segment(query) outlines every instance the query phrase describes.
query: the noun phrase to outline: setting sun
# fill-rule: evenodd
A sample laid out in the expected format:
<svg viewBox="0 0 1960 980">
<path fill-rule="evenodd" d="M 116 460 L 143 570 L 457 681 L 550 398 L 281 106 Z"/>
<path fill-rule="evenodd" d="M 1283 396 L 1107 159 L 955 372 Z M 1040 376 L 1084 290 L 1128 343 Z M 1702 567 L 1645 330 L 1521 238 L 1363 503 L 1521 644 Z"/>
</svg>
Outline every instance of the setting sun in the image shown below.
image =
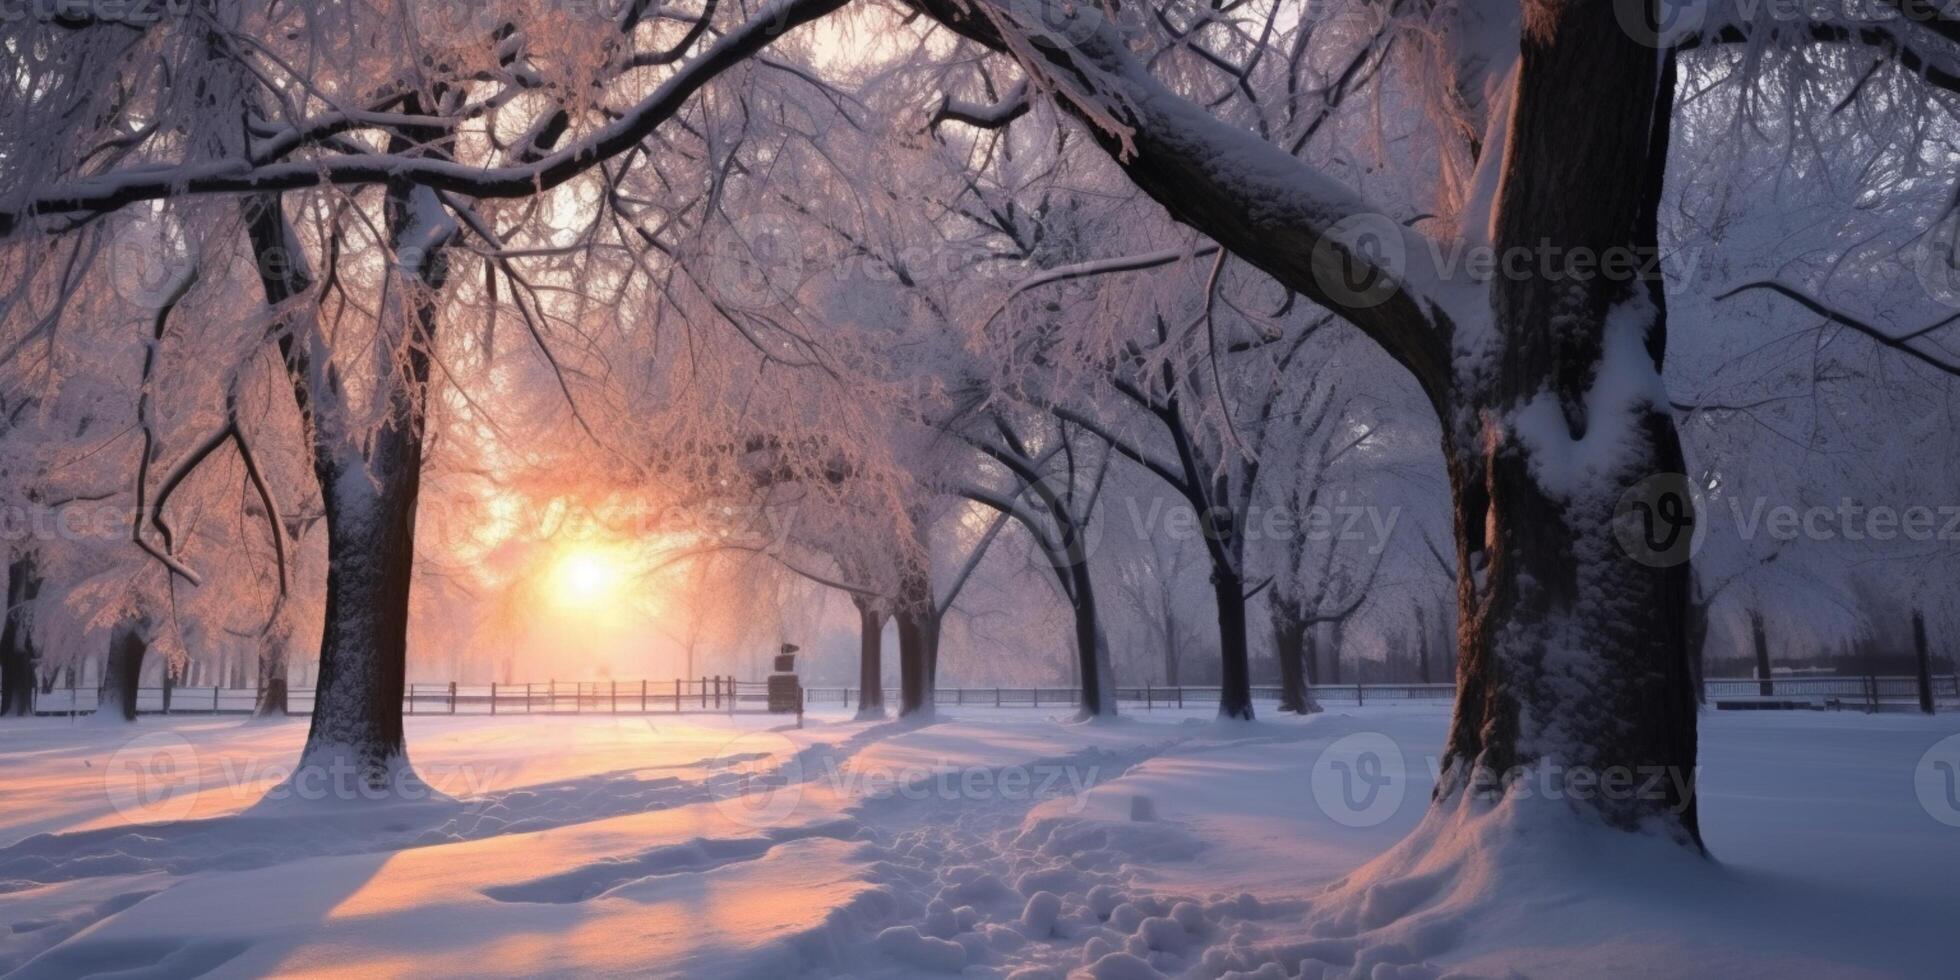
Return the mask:
<svg viewBox="0 0 1960 980">
<path fill-rule="evenodd" d="M 627 573 L 619 559 L 605 550 L 596 548 L 581 548 L 566 553 L 557 560 L 549 574 L 549 591 L 554 601 L 561 606 L 573 608 L 589 608 L 605 602 L 617 593 Z"/>
</svg>

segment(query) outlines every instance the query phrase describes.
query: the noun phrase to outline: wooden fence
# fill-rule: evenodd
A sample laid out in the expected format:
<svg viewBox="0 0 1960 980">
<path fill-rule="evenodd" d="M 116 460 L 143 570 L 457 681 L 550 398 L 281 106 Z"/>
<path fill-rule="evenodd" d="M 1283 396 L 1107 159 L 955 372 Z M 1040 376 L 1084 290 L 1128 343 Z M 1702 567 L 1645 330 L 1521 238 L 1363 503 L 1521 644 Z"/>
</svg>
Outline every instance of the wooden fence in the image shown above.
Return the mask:
<svg viewBox="0 0 1960 980">
<path fill-rule="evenodd" d="M 767 682 L 707 676 L 699 679 L 590 681 L 475 685 L 411 683 L 404 694 L 403 712 L 410 715 L 501 714 L 756 714 L 767 712 Z M 1769 678 L 1709 678 L 1703 684 L 1709 705 L 1735 707 L 1785 703 L 1869 711 L 1916 710 L 1921 700 L 1918 679 L 1912 676 L 1810 676 Z M 139 688 L 137 710 L 143 714 L 249 714 L 258 699 L 254 689 L 175 686 L 167 693 L 159 687 Z M 933 699 L 939 706 L 1044 709 L 1080 705 L 1080 689 L 1072 687 L 938 688 Z M 1454 684 L 1321 684 L 1312 688 L 1315 699 L 1326 704 L 1424 703 L 1447 704 L 1454 698 Z M 1124 710 L 1154 710 L 1217 705 L 1218 686 L 1143 686 L 1117 687 L 1118 705 Z M 88 714 L 96 708 L 97 691 L 86 688 L 61 688 L 36 694 L 37 715 Z M 862 702 L 860 688 L 805 688 L 805 706 L 849 708 Z M 1933 675 L 1930 692 L 1935 705 L 1960 707 L 1960 675 Z M 314 690 L 303 688 L 289 691 L 288 712 L 299 716 L 311 713 Z M 1277 703 L 1281 689 L 1275 686 L 1254 686 L 1254 702 Z M 899 703 L 899 691 L 887 687 L 883 702 L 894 710 Z"/>
</svg>

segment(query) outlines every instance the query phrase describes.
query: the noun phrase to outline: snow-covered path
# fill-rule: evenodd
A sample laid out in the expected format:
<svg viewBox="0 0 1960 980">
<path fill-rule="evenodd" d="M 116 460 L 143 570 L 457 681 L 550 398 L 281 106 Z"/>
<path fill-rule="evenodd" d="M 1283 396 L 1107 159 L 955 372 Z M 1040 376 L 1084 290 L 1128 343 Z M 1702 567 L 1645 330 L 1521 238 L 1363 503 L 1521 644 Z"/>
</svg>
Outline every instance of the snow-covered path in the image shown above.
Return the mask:
<svg viewBox="0 0 1960 980">
<path fill-rule="evenodd" d="M 1720 865 L 1659 868 L 1638 849 L 1598 854 L 1595 878 L 1575 881 L 1553 866 L 1531 882 L 1540 900 L 1456 915 L 1441 886 L 1403 896 L 1432 920 L 1418 949 L 1330 934 L 1308 914 L 1317 892 L 1407 835 L 1423 815 L 1446 714 L 1433 708 L 1375 707 L 1242 725 L 1165 711 L 1091 726 L 1017 712 L 960 711 L 923 725 L 814 718 L 806 729 L 774 730 L 766 718 L 429 718 L 410 721 L 411 756 L 446 798 L 386 806 L 258 797 L 280 782 L 304 725 L 147 719 L 134 731 L 41 720 L 0 726 L 0 774 L 11 802 L 0 814 L 0 973 L 56 978 L 152 967 L 156 975 L 533 973 L 752 976 L 1108 976 L 1349 973 L 1435 977 L 1451 966 L 1486 975 L 1523 974 L 1950 976 L 1956 957 L 1941 938 L 1960 897 L 1960 832 L 1922 804 L 1913 781 L 1956 728 L 1951 719 L 1837 714 L 1710 716 L 1704 725 L 1704 829 Z M 170 820 L 132 825 L 123 813 Z"/>
</svg>

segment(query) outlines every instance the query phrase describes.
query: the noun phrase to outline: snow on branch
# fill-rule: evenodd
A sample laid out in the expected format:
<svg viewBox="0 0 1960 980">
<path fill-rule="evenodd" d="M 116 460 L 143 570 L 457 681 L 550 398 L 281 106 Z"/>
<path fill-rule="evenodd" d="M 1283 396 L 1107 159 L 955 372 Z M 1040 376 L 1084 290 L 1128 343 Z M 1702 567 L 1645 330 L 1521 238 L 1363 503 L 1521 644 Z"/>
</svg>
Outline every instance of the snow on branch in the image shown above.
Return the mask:
<svg viewBox="0 0 1960 980">
<path fill-rule="evenodd" d="M 0 202 L 0 239 L 16 233 L 24 219 L 46 215 L 89 216 L 112 212 L 137 202 L 187 195 L 260 193 L 326 185 L 351 186 L 401 181 L 482 198 L 512 198 L 530 196 L 558 186 L 636 146 L 679 111 L 697 91 L 725 71 L 739 65 L 794 28 L 820 18 L 842 7 L 849 0 L 774 0 L 717 41 L 618 118 L 576 142 L 529 163 L 484 168 L 430 157 L 388 153 L 348 153 L 319 159 L 255 165 L 245 156 L 173 166 L 145 166 L 81 179 Z M 303 123 L 295 128 L 304 133 L 317 127 Z"/>
<path fill-rule="evenodd" d="M 1444 397 L 1450 386 L 1450 327 L 1488 316 L 1487 295 L 1477 283 L 1450 281 L 1440 274 L 1434 257 L 1442 253 L 1426 236 L 1393 220 L 1328 175 L 1274 144 L 1213 115 L 1170 89 L 1137 60 L 1120 29 L 1098 4 L 1027 0 L 1010 13 L 997 0 L 909 0 L 914 6 L 971 40 L 1014 57 L 1042 93 L 1088 124 L 1101 147 L 1136 184 L 1181 223 L 1198 230 L 1234 254 L 1361 329 L 1415 376 L 1433 400 Z"/>
<path fill-rule="evenodd" d="M 986 105 L 944 96 L 927 124 L 927 129 L 936 131 L 941 123 L 949 121 L 959 122 L 980 129 L 999 129 L 1026 114 L 1030 107 L 1027 81 L 1022 79 L 997 103 Z"/>
</svg>

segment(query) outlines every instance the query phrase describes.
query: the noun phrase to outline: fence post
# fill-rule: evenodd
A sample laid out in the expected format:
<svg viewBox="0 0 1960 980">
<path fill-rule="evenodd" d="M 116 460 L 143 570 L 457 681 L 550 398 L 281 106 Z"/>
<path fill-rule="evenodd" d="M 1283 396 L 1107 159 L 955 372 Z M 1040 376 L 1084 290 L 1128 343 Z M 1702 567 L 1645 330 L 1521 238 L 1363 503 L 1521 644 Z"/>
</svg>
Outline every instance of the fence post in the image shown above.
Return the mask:
<svg viewBox="0 0 1960 980">
<path fill-rule="evenodd" d="M 618 714 L 617 701 L 617 683 L 616 679 L 609 679 L 610 709 L 612 714 Z"/>
<path fill-rule="evenodd" d="M 497 683 L 492 681 L 490 687 L 490 713 L 494 716 L 497 712 Z"/>
<path fill-rule="evenodd" d="M 1037 708 L 1040 706 L 1039 695 L 1039 689 L 1038 686 L 1032 689 L 1033 707 Z"/>
<path fill-rule="evenodd" d="M 677 714 L 681 711 L 683 692 L 683 680 L 676 678 L 674 684 L 674 709 Z"/>
<path fill-rule="evenodd" d="M 1357 706 L 1361 706 L 1364 702 L 1363 685 L 1357 681 L 1356 686 L 1357 698 L 1356 696 Z"/>
<path fill-rule="evenodd" d="M 1146 709 L 1150 710 L 1154 708 L 1153 692 L 1150 682 L 1146 681 Z"/>
<path fill-rule="evenodd" d="M 997 686 L 995 689 L 995 705 L 998 709 L 1001 705 L 1001 689 Z"/>
<path fill-rule="evenodd" d="M 643 714 L 647 712 L 647 681 L 643 678 L 640 684 L 640 709 Z"/>
<path fill-rule="evenodd" d="M 448 713 L 452 715 L 456 713 L 457 691 L 457 683 L 453 680 L 448 683 Z"/>
<path fill-rule="evenodd" d="M 526 714 L 531 713 L 533 709 L 532 686 L 531 682 L 526 682 L 525 687 L 525 698 Z"/>
<path fill-rule="evenodd" d="M 1177 697 L 1177 707 L 1181 710 L 1184 706 L 1183 688 L 1179 685 L 1176 689 Z"/>
<path fill-rule="evenodd" d="M 1868 674 L 1866 678 L 1867 708 L 1867 713 L 1873 713 L 1877 711 L 1878 699 L 1877 687 L 1875 675 Z"/>
<path fill-rule="evenodd" d="M 547 713 L 556 712 L 555 678 L 548 680 L 548 692 Z"/>
</svg>

